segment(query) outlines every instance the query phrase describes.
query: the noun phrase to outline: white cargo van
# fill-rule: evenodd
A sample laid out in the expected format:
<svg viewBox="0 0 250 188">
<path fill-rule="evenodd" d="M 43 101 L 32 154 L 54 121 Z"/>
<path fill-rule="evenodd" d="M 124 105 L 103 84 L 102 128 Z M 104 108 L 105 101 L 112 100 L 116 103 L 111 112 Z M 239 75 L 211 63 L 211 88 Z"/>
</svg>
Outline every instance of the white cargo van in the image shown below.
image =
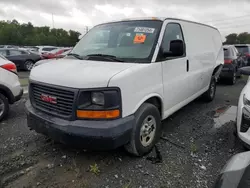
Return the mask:
<svg viewBox="0 0 250 188">
<path fill-rule="evenodd" d="M 218 30 L 210 26 L 194 22 L 170 18 L 132 19 L 102 24 L 94 27 L 82 38 L 67 57 L 35 67 L 30 73 L 29 100 L 26 104 L 28 123 L 29 127 L 54 139 L 63 143 L 69 143 L 91 149 L 113 149 L 125 145 L 126 149 L 134 155 L 141 156 L 149 152 L 160 138 L 162 127 L 160 122 L 202 94 L 205 100 L 210 101 L 214 99 L 216 88 L 216 80 L 221 70 L 224 61 L 221 36 Z"/>
</svg>

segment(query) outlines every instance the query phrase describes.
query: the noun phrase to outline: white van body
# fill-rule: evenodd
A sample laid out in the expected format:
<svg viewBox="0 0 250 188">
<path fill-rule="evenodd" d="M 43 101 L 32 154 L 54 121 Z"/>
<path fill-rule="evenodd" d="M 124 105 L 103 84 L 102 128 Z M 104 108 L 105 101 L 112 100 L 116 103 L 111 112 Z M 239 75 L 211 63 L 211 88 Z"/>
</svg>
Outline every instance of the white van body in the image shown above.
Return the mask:
<svg viewBox="0 0 250 188">
<path fill-rule="evenodd" d="M 132 63 L 100 61 L 94 61 L 74 59 L 61 59 L 54 63 L 47 63 L 33 68 L 30 74 L 30 83 L 35 82 L 52 85 L 79 89 L 88 88 L 111 88 L 115 87 L 119 88 L 121 92 L 122 110 L 121 118 L 125 118 L 136 114 L 139 108 L 146 102 L 155 99 L 161 104 L 156 105 L 159 108 L 161 120 L 165 119 L 178 110 L 201 95 L 208 91 L 212 77 L 217 78 L 224 63 L 224 56 L 222 46 L 222 41 L 221 36 L 218 30 L 209 26 L 193 22 L 171 18 L 157 18 L 162 24 L 157 43 L 150 63 Z M 181 57 L 161 61 L 157 61 L 158 54 L 163 41 L 165 31 L 169 24 L 174 24 L 180 26 L 182 33 L 185 46 L 185 54 Z M 145 18 L 141 20 L 149 20 Z"/>
</svg>

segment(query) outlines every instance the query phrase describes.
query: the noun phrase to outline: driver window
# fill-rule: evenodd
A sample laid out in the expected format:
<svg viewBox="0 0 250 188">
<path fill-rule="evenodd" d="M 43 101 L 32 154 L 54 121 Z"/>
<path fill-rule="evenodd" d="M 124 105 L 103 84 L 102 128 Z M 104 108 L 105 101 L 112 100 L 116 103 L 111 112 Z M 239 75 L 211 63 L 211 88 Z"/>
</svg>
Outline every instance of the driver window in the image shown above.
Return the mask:
<svg viewBox="0 0 250 188">
<path fill-rule="evenodd" d="M 162 59 L 162 56 L 163 52 L 170 52 L 170 42 L 174 40 L 182 40 L 183 42 L 183 36 L 180 24 L 176 23 L 169 23 L 166 27 L 162 42 L 158 57 L 158 60 Z"/>
<path fill-rule="evenodd" d="M 180 25 L 176 23 L 169 23 L 166 27 L 165 33 L 163 39 L 162 43 L 162 47 L 164 51 L 169 51 L 169 46 L 171 45 L 169 45 L 172 40 L 183 40 L 183 37 Z"/>
</svg>

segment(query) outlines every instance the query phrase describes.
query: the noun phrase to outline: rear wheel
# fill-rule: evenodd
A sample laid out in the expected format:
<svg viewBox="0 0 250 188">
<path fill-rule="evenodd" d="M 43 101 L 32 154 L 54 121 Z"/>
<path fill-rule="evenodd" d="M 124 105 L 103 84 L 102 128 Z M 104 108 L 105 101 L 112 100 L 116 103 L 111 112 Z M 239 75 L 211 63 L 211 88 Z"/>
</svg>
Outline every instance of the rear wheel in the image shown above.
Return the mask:
<svg viewBox="0 0 250 188">
<path fill-rule="evenodd" d="M 4 116 L 5 118 L 8 113 L 9 109 L 9 105 L 8 100 L 5 96 L 0 93 L 0 121 L 3 120 Z"/>
<path fill-rule="evenodd" d="M 27 60 L 24 64 L 24 68 L 26 71 L 30 71 L 33 67 L 34 66 L 34 62 L 30 60 Z"/>
<path fill-rule="evenodd" d="M 132 131 L 131 138 L 130 142 L 126 145 L 125 144 L 125 149 L 130 153 L 136 156 L 142 156 L 150 152 L 159 139 L 161 134 L 161 118 L 160 113 L 156 106 L 153 105 L 148 103 L 144 103 L 138 110 L 135 115 L 135 124 Z"/>
<path fill-rule="evenodd" d="M 203 95 L 203 97 L 205 101 L 210 102 L 214 99 L 216 91 L 216 79 L 213 77 L 212 76 L 210 83 L 209 88 Z"/>
</svg>

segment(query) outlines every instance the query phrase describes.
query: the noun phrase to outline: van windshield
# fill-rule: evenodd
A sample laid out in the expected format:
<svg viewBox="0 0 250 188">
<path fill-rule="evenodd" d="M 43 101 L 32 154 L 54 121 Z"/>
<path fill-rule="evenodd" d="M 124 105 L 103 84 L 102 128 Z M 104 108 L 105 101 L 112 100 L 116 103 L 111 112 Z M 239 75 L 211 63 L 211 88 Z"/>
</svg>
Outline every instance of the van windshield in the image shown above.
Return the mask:
<svg viewBox="0 0 250 188">
<path fill-rule="evenodd" d="M 99 25 L 90 30 L 77 44 L 71 52 L 71 54 L 77 55 L 83 58 L 89 56 L 93 57 L 93 56 L 97 55 L 99 59 L 92 58 L 88 60 L 94 60 L 109 61 L 109 59 L 104 57 L 114 57 L 121 60 L 125 62 L 149 63 L 151 61 L 155 47 L 156 46 L 162 23 L 162 21 L 154 20 L 139 20 L 137 21 L 129 21 L 117 22 Z"/>
</svg>

